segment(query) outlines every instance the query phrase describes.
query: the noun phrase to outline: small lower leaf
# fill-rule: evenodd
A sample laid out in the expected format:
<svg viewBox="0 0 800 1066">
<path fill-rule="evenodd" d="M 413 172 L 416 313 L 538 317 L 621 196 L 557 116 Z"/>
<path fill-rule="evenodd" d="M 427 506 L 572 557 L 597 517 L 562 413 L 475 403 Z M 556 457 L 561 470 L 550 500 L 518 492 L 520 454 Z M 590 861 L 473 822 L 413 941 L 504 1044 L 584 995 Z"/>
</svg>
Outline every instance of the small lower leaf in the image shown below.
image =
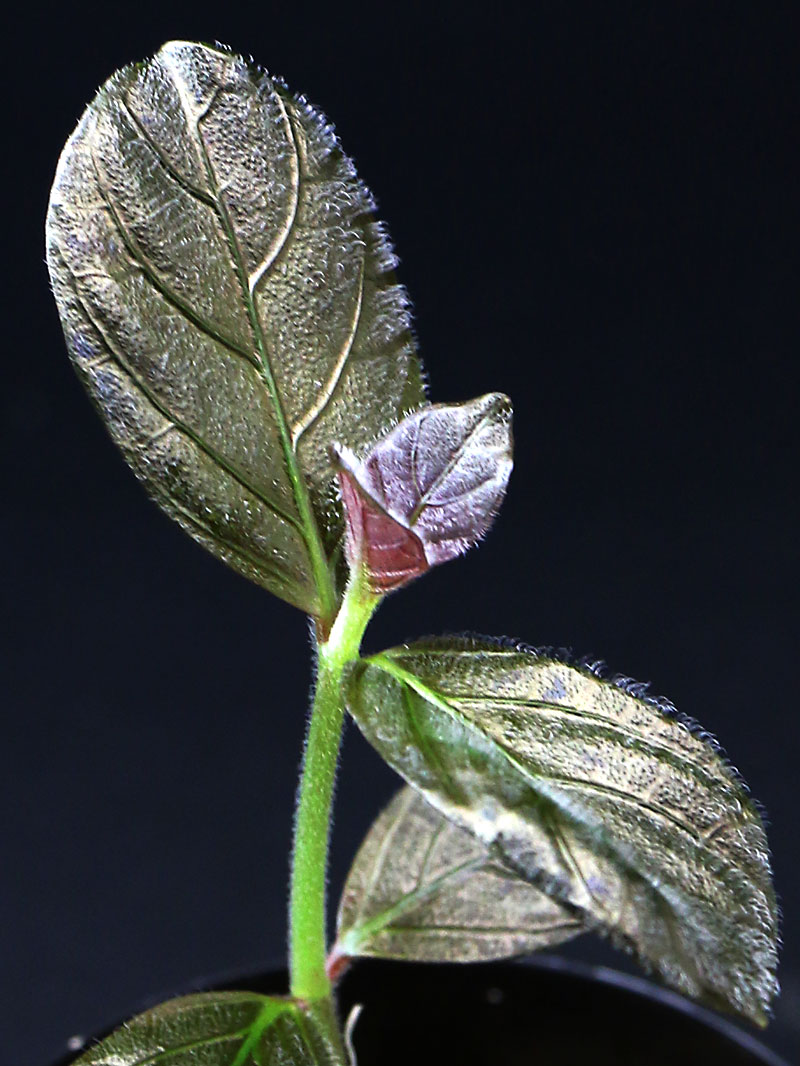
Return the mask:
<svg viewBox="0 0 800 1066">
<path fill-rule="evenodd" d="M 638 690 L 600 678 L 589 669 L 486 640 L 460 638 L 398 647 L 361 662 L 350 671 L 347 704 L 360 729 L 389 764 L 446 816 L 501 853 L 505 864 L 582 914 L 586 923 L 607 932 L 678 990 L 718 1008 L 731 1009 L 763 1025 L 776 987 L 777 910 L 763 825 L 746 789 L 712 744 L 661 703 L 643 697 Z"/>
<path fill-rule="evenodd" d="M 376 820 L 359 851 L 345 885 L 338 920 L 338 938 L 333 955 L 350 957 L 367 956 L 431 962 L 470 962 L 506 958 L 553 946 L 585 931 L 575 911 L 558 902 L 503 865 L 498 855 L 474 836 L 451 822 L 409 787 L 402 789 Z"/>
<path fill-rule="evenodd" d="M 80 1057 L 73 1066 L 233 1066 L 307 1066 L 342 1066 L 345 1060 L 324 1025 L 319 1024 L 312 1011 L 289 998 L 269 997 L 249 992 L 227 991 L 197 994 L 170 1000 L 136 1017 Z"/>
</svg>

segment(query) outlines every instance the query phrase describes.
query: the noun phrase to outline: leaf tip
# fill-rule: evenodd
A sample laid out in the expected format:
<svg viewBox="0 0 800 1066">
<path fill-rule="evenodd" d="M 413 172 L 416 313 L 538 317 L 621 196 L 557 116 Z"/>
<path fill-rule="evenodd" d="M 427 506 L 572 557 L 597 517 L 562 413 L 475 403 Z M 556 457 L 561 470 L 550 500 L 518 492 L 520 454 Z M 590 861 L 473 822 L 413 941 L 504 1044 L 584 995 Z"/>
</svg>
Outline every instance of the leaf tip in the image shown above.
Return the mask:
<svg viewBox="0 0 800 1066">
<path fill-rule="evenodd" d="M 329 953 L 326 962 L 326 974 L 332 985 L 336 985 L 350 966 L 353 960 L 352 956 L 345 951 L 340 941 L 337 941 Z"/>
</svg>

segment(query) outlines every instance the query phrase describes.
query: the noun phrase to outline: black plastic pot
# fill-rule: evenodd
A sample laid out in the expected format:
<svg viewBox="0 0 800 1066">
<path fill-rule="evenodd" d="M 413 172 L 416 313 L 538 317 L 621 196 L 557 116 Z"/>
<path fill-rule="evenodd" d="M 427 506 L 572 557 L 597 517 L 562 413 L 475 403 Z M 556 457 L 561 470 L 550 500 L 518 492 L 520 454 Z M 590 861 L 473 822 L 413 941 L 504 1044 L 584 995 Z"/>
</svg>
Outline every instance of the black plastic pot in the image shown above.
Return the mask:
<svg viewBox="0 0 800 1066">
<path fill-rule="evenodd" d="M 607 969 L 543 955 L 529 962 L 464 966 L 408 964 L 367 960 L 358 963 L 342 978 L 338 998 L 343 1019 L 359 1003 L 363 1007 L 352 1031 L 359 1066 L 450 1066 L 723 1066 L 790 1066 L 755 1038 L 732 1022 L 647 981 Z M 203 983 L 193 988 L 238 988 L 272 994 L 286 992 L 286 973 L 276 972 Z M 80 1051 L 73 1049 L 53 1066 L 67 1066 Z"/>
<path fill-rule="evenodd" d="M 733 1023 L 651 983 L 606 969 L 552 957 L 541 957 L 527 964 L 492 964 L 476 966 L 417 966 L 372 962 L 360 964 L 343 981 L 341 999 L 343 1014 L 354 1002 L 365 1004 L 353 1036 L 360 1066 L 404 1064 L 457 1063 L 461 1066 L 545 1066 L 729 1066 L 787 1066 L 781 1059 Z"/>
</svg>

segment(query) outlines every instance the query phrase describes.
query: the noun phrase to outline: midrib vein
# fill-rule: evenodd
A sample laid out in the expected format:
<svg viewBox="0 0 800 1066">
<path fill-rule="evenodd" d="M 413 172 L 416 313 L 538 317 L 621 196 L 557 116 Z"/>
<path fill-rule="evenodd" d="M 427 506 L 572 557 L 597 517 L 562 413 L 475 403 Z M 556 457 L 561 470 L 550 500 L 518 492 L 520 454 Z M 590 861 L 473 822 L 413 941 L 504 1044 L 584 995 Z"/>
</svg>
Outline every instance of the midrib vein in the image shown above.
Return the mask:
<svg viewBox="0 0 800 1066">
<path fill-rule="evenodd" d="M 216 212 L 228 240 L 237 278 L 244 300 L 259 355 L 260 371 L 273 405 L 284 457 L 300 519 L 300 531 L 305 542 L 324 614 L 330 614 L 334 605 L 334 594 L 318 527 L 311 508 L 307 487 L 297 464 L 285 415 L 271 365 L 268 347 L 258 311 L 254 302 L 239 242 L 228 211 L 225 205 L 213 166 L 199 124 L 210 112 L 221 89 L 218 85 L 200 112 L 192 107 L 178 73 L 173 66 L 172 57 L 167 54 L 164 58 L 185 113 L 188 127 L 193 130 L 200 153 Z"/>
<path fill-rule="evenodd" d="M 459 463 L 470 441 L 483 427 L 489 421 L 490 415 L 494 412 L 490 410 L 483 414 L 456 448 L 445 465 L 425 492 L 409 517 L 408 522 L 409 526 L 413 526 L 418 520 L 425 509 L 429 506 L 428 501 L 435 491 L 445 482 L 447 478 Z"/>
<path fill-rule="evenodd" d="M 466 860 L 462 863 L 449 869 L 426 884 L 417 887 L 402 896 L 392 905 L 360 925 L 355 925 L 343 935 L 345 939 L 352 933 L 362 940 L 390 927 L 391 923 L 403 914 L 436 896 L 447 883 L 457 880 L 462 883 L 468 874 L 483 867 L 484 858 L 480 857 Z M 424 932 L 433 927 L 423 927 Z M 410 927 L 402 926 L 403 931 Z"/>
<path fill-rule="evenodd" d="M 288 1004 L 281 1009 L 282 1005 L 271 999 L 267 999 L 231 1062 L 231 1066 L 242 1066 L 254 1050 L 265 1030 L 279 1018 L 281 1014 L 290 1010 Z"/>
</svg>

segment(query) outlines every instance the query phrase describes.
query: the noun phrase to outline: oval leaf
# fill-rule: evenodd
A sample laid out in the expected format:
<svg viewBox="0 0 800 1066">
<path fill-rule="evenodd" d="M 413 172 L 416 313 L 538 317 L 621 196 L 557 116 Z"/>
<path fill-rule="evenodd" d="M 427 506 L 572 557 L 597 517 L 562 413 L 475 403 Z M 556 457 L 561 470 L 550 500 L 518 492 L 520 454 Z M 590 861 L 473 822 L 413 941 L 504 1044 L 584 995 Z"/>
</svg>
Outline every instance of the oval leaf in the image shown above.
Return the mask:
<svg viewBox="0 0 800 1066">
<path fill-rule="evenodd" d="M 373 202 L 322 116 L 281 84 L 224 50 L 172 41 L 152 59 L 114 74 L 87 109 L 60 160 L 51 196 L 47 225 L 48 263 L 69 350 L 82 379 L 126 458 L 153 497 L 186 531 L 238 571 L 311 614 L 332 616 L 336 600 L 330 562 L 342 530 L 328 450 L 332 440 L 362 450 L 424 398 L 404 291 L 391 278 L 394 259 L 383 230 L 372 218 Z"/>
<path fill-rule="evenodd" d="M 288 998 L 269 997 L 253 993 L 228 991 L 197 994 L 171 1000 L 137 1016 L 77 1059 L 74 1066 L 140 1066 L 155 1062 L 177 1066 L 266 1066 L 279 1062 L 287 1066 L 343 1066 L 345 1060 L 340 1050 L 317 1021 L 313 1012 Z"/>
<path fill-rule="evenodd" d="M 445 815 L 499 851 L 507 865 L 582 913 L 586 922 L 607 931 L 678 990 L 719 1007 L 726 1006 L 762 1024 L 776 988 L 776 907 L 762 822 L 745 789 L 715 748 L 666 707 L 582 668 L 525 650 L 474 639 L 425 642 L 388 651 L 356 665 L 349 678 L 349 707 L 360 728 L 389 764 Z"/>
<path fill-rule="evenodd" d="M 374 823 L 357 855 L 346 882 L 338 916 L 338 939 L 331 956 L 335 965 L 337 958 L 368 956 L 431 962 L 471 962 L 505 958 L 529 953 L 558 944 L 584 931 L 584 926 L 574 910 L 553 899 L 503 864 L 494 849 L 444 817 L 412 788 L 403 788 Z"/>
<path fill-rule="evenodd" d="M 380 593 L 395 589 L 435 565 L 454 558 L 479 541 L 488 530 L 502 500 L 512 468 L 511 403 L 505 395 L 493 393 L 464 404 L 430 405 L 406 417 L 359 462 L 347 450 L 338 449 L 339 476 L 347 523 L 346 549 L 351 566 L 364 565 L 371 587 Z"/>
</svg>

